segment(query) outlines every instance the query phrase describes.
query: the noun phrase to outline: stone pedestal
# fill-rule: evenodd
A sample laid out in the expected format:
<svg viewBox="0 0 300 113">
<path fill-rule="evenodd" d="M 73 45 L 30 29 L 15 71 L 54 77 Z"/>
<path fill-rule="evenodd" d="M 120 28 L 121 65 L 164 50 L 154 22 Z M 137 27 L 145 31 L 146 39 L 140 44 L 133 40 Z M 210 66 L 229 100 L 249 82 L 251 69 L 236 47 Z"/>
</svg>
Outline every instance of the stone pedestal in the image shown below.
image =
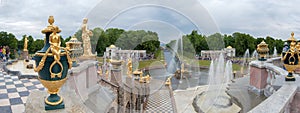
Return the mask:
<svg viewBox="0 0 300 113">
<path fill-rule="evenodd" d="M 92 111 L 83 104 L 75 93 L 74 91 L 61 91 L 60 96 L 61 94 L 63 98 L 64 97 L 65 108 L 64 109 L 52 110 L 45 111 L 44 98 L 48 95 L 46 91 L 43 91 L 33 90 L 30 94 L 27 100 L 25 108 L 25 113 L 63 113 L 92 113 Z"/>
<path fill-rule="evenodd" d="M 112 66 L 111 73 L 111 82 L 119 86 L 122 84 L 122 70 L 121 72 L 122 61 L 116 60 L 112 60 L 114 61 L 111 61 Z"/>
<path fill-rule="evenodd" d="M 28 59 L 29 58 L 28 53 L 28 51 L 23 51 L 22 54 L 22 60 Z"/>
<path fill-rule="evenodd" d="M 252 61 L 250 64 L 250 86 L 251 91 L 252 91 L 257 94 L 262 94 L 263 92 L 263 91 L 267 85 L 267 81 L 268 73 L 265 66 L 265 62 L 263 61 Z"/>
<path fill-rule="evenodd" d="M 121 86 L 122 80 L 121 69 L 112 69 L 111 72 L 111 80 L 110 81 L 115 84 L 119 86 L 120 84 Z"/>
<path fill-rule="evenodd" d="M 97 77 L 97 70 L 96 66 L 98 62 L 96 61 L 90 60 L 86 60 L 88 61 L 81 62 L 79 66 L 75 67 L 72 68 L 70 72 L 72 72 L 71 73 L 66 83 L 68 85 L 72 88 L 74 88 L 76 92 L 82 99 L 84 101 L 88 99 L 88 94 L 95 91 L 96 89 L 97 83 L 99 79 Z"/>
</svg>

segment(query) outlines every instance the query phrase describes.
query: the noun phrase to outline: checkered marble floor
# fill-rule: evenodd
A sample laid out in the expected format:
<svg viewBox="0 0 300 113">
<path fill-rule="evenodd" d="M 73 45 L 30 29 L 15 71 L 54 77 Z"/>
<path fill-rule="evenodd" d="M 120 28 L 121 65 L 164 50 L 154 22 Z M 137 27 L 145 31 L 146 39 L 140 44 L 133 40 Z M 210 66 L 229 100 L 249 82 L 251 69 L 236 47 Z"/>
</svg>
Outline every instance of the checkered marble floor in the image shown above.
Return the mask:
<svg viewBox="0 0 300 113">
<path fill-rule="evenodd" d="M 42 84 L 36 79 L 26 79 L 28 78 L 18 80 L 18 76 L 9 75 L 2 71 L 2 69 L 0 69 L 0 113 L 23 113 L 25 109 L 25 105 L 27 98 L 32 90 L 45 90 Z"/>
<path fill-rule="evenodd" d="M 149 96 L 149 99 L 148 104 L 145 110 L 145 113 L 174 113 L 171 99 L 169 90 L 164 87 L 160 89 L 160 90 Z"/>
</svg>

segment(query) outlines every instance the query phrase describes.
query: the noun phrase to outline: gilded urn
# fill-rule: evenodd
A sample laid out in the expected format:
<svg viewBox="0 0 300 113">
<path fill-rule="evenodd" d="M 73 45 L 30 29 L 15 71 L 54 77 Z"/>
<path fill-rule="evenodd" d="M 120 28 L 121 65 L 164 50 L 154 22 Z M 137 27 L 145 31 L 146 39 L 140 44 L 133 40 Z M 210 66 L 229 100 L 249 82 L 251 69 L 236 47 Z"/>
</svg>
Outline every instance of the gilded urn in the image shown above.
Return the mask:
<svg viewBox="0 0 300 113">
<path fill-rule="evenodd" d="M 59 96 L 58 93 L 60 89 L 67 79 L 67 75 L 68 69 L 72 67 L 72 61 L 70 57 L 69 56 L 67 49 L 60 47 L 60 36 L 58 33 L 62 31 L 56 26 L 54 24 L 53 26 L 54 20 L 53 16 L 50 16 L 48 20 L 49 24 L 46 28 L 42 30 L 42 33 L 45 34 L 44 47 L 39 51 L 35 53 L 34 59 L 36 62 L 36 66 L 34 70 L 38 73 L 39 77 L 38 77 L 43 86 L 47 88 L 48 92 L 50 95 L 49 96 L 45 98 L 45 110 L 49 110 L 62 109 L 66 106 L 64 106 L 63 97 Z"/>
<path fill-rule="evenodd" d="M 268 44 L 266 44 L 263 40 L 261 43 L 257 45 L 257 52 L 259 55 L 259 59 L 257 60 L 262 61 L 266 61 L 266 55 L 267 55 L 269 51 Z"/>
<path fill-rule="evenodd" d="M 291 36 L 287 41 L 288 46 L 286 46 L 283 48 L 282 55 L 282 60 L 285 68 L 288 72 L 288 74 L 285 78 L 286 81 L 295 81 L 295 78 L 292 73 L 293 73 L 294 70 L 298 67 L 299 59 L 298 60 L 299 56 L 299 53 L 296 47 L 296 42 L 297 42 L 295 38 L 294 37 L 294 33 L 291 33 Z"/>
</svg>

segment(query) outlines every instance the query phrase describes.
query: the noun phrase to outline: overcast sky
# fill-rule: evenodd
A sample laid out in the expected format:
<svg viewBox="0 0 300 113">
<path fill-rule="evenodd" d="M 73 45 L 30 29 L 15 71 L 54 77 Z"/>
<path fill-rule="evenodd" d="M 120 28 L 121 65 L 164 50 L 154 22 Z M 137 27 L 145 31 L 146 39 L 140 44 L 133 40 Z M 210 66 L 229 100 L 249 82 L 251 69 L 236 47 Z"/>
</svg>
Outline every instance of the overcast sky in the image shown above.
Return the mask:
<svg viewBox="0 0 300 113">
<path fill-rule="evenodd" d="M 65 38 L 74 34 L 81 27 L 83 17 L 89 18 L 88 24 L 90 28 L 100 27 L 104 29 L 116 27 L 128 30 L 144 29 L 158 32 L 161 40 L 165 42 L 178 38 L 183 34 L 188 34 L 194 29 L 204 34 L 210 34 L 214 32 L 219 32 L 227 34 L 231 34 L 235 32 L 241 32 L 248 33 L 256 37 L 262 37 L 271 36 L 276 38 L 287 39 L 294 30 L 296 38 L 300 36 L 300 11 L 297 6 L 300 2 L 299 0 L 291 0 L 287 1 L 277 0 L 268 1 L 254 0 L 177 0 L 176 2 L 173 0 L 99 0 L 15 0 L 0 0 L 0 31 L 5 31 L 13 33 L 19 38 L 25 34 L 35 36 L 33 37 L 43 39 L 41 30 L 48 25 L 47 20 L 49 15 L 53 15 L 55 19 L 55 25 L 58 25 L 62 31 L 61 35 Z"/>
</svg>

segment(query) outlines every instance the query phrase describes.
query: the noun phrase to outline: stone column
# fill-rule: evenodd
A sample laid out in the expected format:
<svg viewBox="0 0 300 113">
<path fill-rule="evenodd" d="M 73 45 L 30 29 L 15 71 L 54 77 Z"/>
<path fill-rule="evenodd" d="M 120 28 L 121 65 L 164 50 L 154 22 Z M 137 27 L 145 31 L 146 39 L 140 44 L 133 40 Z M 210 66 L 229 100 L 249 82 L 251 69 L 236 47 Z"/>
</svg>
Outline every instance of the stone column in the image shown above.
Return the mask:
<svg viewBox="0 0 300 113">
<path fill-rule="evenodd" d="M 263 94 L 263 91 L 267 85 L 267 81 L 268 73 L 266 69 L 265 62 L 266 61 L 252 61 L 250 64 L 250 88 L 251 86 L 250 90 L 257 94 Z"/>
</svg>

